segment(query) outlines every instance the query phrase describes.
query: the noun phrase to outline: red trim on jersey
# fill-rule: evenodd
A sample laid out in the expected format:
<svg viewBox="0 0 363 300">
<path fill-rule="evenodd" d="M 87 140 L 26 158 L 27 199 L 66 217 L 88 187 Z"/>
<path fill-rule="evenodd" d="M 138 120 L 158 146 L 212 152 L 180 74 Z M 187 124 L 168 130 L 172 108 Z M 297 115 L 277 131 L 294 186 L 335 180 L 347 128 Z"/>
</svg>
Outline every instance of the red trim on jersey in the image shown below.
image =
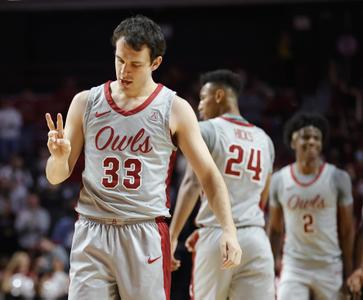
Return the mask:
<svg viewBox="0 0 363 300">
<path fill-rule="evenodd" d="M 165 222 L 165 218 L 161 217 L 163 218 L 156 218 L 156 222 L 160 236 L 161 240 L 162 262 L 163 271 L 164 279 L 164 288 L 166 299 L 166 300 L 170 300 L 171 280 L 171 257 L 169 229 L 167 223 Z"/>
<path fill-rule="evenodd" d="M 293 179 L 298 185 L 303 187 L 307 187 L 311 185 L 317 181 L 322 173 L 324 168 L 326 164 L 325 161 L 320 167 L 318 173 L 315 178 L 314 178 L 309 182 L 303 183 L 305 182 L 300 182 L 294 173 L 293 166 L 293 164 L 290 165 L 290 173 Z"/>
<path fill-rule="evenodd" d="M 104 88 L 105 98 L 106 96 L 107 101 L 113 110 L 123 115 L 124 116 L 129 116 L 135 114 L 139 112 L 148 106 L 156 97 L 159 93 L 163 87 L 163 85 L 162 84 L 158 84 L 156 88 L 148 98 L 141 104 L 135 108 L 131 110 L 128 111 L 118 107 L 112 97 L 111 93 L 111 89 L 110 87 L 111 81 L 109 81 L 105 83 Z"/>
<path fill-rule="evenodd" d="M 176 155 L 176 151 L 173 151 L 171 155 L 169 160 L 169 164 L 167 173 L 167 177 L 165 181 L 166 187 L 165 191 L 166 195 L 166 207 L 169 208 L 170 208 L 170 190 L 169 192 L 170 187 L 171 177 L 173 172 L 174 164 L 175 166 Z"/>
<path fill-rule="evenodd" d="M 250 123 L 244 123 L 246 122 L 239 121 L 233 118 L 230 118 L 222 116 L 223 117 L 219 117 L 222 118 L 222 119 L 235 124 L 245 127 L 254 127 L 254 125 Z"/>
</svg>

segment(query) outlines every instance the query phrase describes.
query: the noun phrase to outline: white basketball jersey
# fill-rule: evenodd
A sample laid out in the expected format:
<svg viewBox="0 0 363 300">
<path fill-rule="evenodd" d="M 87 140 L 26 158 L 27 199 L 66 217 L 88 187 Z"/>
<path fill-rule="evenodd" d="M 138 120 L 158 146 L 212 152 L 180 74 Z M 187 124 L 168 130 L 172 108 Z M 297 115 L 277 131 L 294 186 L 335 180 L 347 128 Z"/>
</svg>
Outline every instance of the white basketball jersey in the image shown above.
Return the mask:
<svg viewBox="0 0 363 300">
<path fill-rule="evenodd" d="M 169 208 L 168 189 L 176 147 L 173 144 L 169 124 L 170 112 L 175 93 L 169 89 L 159 84 L 155 90 L 141 105 L 130 111 L 121 110 L 115 103 L 111 96 L 110 81 L 100 86 L 91 89 L 84 117 L 84 131 L 85 143 L 84 147 L 85 157 L 85 168 L 82 175 L 83 185 L 76 210 L 82 215 L 99 218 L 115 218 L 123 220 L 133 220 L 153 218 L 159 216 L 169 216 Z"/>
<path fill-rule="evenodd" d="M 246 226 L 264 226 L 264 215 L 259 205 L 261 193 L 265 186 L 267 175 L 272 172 L 272 168 L 274 153 L 272 142 L 265 132 L 261 129 L 247 122 L 241 117 L 226 115 L 209 120 L 203 123 L 213 128 L 207 133 L 213 135 L 214 145 L 208 145 L 208 139 L 205 139 L 212 156 L 224 179 L 228 190 L 231 203 L 232 213 L 234 221 L 237 227 Z M 204 193 L 201 197 L 201 206 L 196 219 L 197 224 L 204 226 L 219 226 L 219 223 L 209 207 Z"/>
<path fill-rule="evenodd" d="M 285 230 L 284 257 L 302 260 L 332 262 L 341 256 L 341 251 L 338 239 L 337 217 L 338 197 L 338 190 L 333 178 L 336 167 L 325 162 L 318 173 L 310 182 L 304 183 L 299 182 L 295 174 L 296 164 L 288 165 L 275 174 L 279 177 L 278 201 L 283 210 L 285 226 Z"/>
</svg>

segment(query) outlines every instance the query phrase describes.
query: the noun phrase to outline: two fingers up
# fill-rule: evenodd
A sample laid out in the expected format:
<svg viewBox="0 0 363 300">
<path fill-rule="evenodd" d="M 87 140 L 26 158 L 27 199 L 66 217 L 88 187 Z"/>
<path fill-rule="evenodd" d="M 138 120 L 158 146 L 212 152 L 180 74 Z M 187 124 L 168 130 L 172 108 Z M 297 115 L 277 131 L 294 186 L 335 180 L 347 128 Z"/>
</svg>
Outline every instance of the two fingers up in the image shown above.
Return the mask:
<svg viewBox="0 0 363 300">
<path fill-rule="evenodd" d="M 54 157 L 59 158 L 68 158 L 71 148 L 69 140 L 65 138 L 64 133 L 63 119 L 60 113 L 57 114 L 56 127 L 50 114 L 46 113 L 45 117 L 46 119 L 48 128 L 49 128 L 47 145 L 50 152 Z"/>
</svg>

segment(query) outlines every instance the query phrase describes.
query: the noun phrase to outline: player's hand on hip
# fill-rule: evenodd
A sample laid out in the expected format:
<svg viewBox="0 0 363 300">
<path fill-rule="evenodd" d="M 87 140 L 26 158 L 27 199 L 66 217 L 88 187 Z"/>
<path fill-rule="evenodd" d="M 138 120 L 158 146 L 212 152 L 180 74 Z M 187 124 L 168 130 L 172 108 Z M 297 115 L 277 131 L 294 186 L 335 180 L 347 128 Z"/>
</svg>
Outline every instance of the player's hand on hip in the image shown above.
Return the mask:
<svg viewBox="0 0 363 300">
<path fill-rule="evenodd" d="M 177 239 L 171 239 L 171 246 L 170 244 L 171 252 L 171 271 L 175 271 L 178 270 L 181 264 L 181 261 L 175 258 L 175 252 L 177 247 L 178 241 Z"/>
<path fill-rule="evenodd" d="M 50 114 L 46 113 L 45 117 L 46 117 L 47 124 L 49 129 L 47 146 L 52 156 L 57 159 L 62 159 L 67 160 L 69 156 L 71 151 L 71 147 L 70 142 L 64 135 L 64 131 L 62 115 L 59 112 L 57 115 L 56 127 Z"/>
<path fill-rule="evenodd" d="M 196 243 L 199 237 L 198 230 L 199 229 L 196 229 L 189 235 L 185 242 L 185 247 L 187 248 L 188 252 L 195 252 L 195 249 Z"/>
<path fill-rule="evenodd" d="M 239 265 L 241 261 L 242 251 L 239 244 L 235 233 L 223 232 L 222 236 L 220 240 L 220 248 L 222 259 L 222 269 L 226 269 L 235 267 Z"/>
<path fill-rule="evenodd" d="M 363 272 L 362 268 L 358 268 L 360 269 L 355 270 L 348 278 L 346 283 L 352 293 L 360 293 L 362 288 L 363 278 Z"/>
</svg>

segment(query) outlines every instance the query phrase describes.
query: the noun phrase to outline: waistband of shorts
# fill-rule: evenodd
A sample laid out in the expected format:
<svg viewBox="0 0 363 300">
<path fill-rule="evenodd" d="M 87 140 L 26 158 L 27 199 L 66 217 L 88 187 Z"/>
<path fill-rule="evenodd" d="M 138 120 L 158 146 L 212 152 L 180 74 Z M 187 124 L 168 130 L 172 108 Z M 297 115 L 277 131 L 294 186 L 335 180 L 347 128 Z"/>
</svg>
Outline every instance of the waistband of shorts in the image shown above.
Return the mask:
<svg viewBox="0 0 363 300">
<path fill-rule="evenodd" d="M 237 225 L 236 228 L 237 229 L 255 228 L 259 228 L 263 229 L 265 228 L 259 225 Z M 206 226 L 202 224 L 198 224 L 197 227 L 200 228 L 216 228 L 223 229 L 219 226 Z"/>
<path fill-rule="evenodd" d="M 145 219 L 129 220 L 124 220 L 116 218 L 101 218 L 88 216 L 79 214 L 79 219 L 82 220 L 90 221 L 95 223 L 109 225 L 113 225 L 117 226 L 128 225 L 153 222 L 158 223 L 162 223 L 166 222 L 167 218 L 165 216 L 161 216 L 154 218 Z"/>
</svg>

